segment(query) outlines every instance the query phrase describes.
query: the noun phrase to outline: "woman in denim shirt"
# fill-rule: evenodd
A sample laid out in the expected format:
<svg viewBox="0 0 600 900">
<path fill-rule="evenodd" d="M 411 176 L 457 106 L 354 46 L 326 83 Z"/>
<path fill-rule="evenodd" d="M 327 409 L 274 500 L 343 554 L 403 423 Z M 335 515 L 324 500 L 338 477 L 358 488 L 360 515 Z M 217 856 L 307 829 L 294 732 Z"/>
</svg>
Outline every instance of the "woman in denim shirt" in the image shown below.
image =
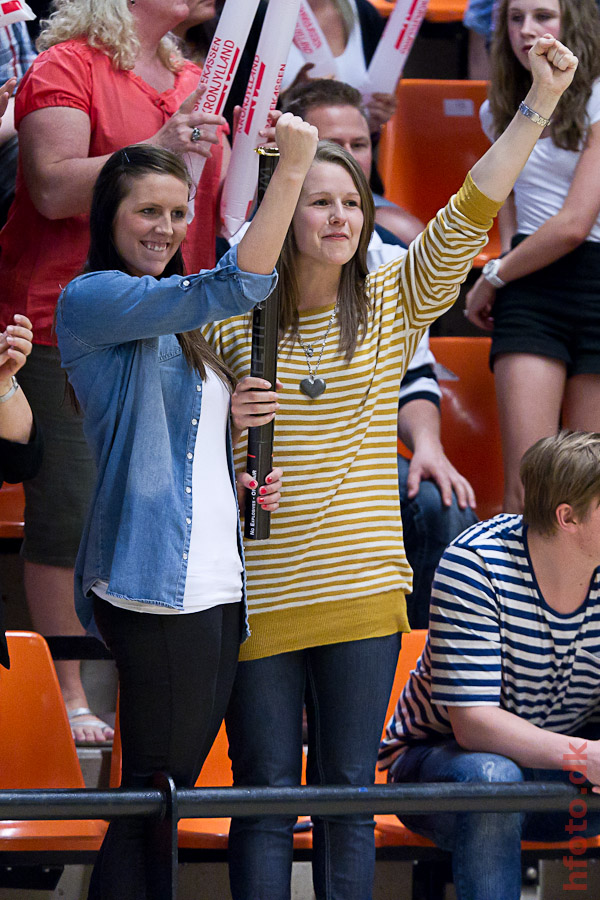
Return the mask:
<svg viewBox="0 0 600 900">
<path fill-rule="evenodd" d="M 78 614 L 85 628 L 95 624 L 116 659 L 120 680 L 120 717 L 123 752 L 123 787 L 145 787 L 157 771 L 168 771 L 177 786 L 193 786 L 226 710 L 241 641 L 247 634 L 242 548 L 235 494 L 229 421 L 232 376 L 196 329 L 208 322 L 246 312 L 270 295 L 277 279 L 273 269 L 316 147 L 317 130 L 288 113 L 276 125 L 281 160 L 247 236 L 210 271 L 184 277 L 179 247 L 185 235 L 189 180 L 183 163 L 167 151 L 141 144 L 123 149 L 109 159 L 97 180 L 91 214 L 91 242 L 85 274 L 74 280 L 60 296 L 56 327 L 62 362 L 84 413 L 84 429 L 97 463 L 98 478 L 76 565 L 75 590 Z M 118 820 L 110 825 L 92 876 L 90 898 L 139 900 L 159 894 L 166 873 L 152 852 L 142 819 Z M 274 470 L 261 490 L 263 506 L 272 511 L 278 506 L 281 471 Z"/>
</svg>

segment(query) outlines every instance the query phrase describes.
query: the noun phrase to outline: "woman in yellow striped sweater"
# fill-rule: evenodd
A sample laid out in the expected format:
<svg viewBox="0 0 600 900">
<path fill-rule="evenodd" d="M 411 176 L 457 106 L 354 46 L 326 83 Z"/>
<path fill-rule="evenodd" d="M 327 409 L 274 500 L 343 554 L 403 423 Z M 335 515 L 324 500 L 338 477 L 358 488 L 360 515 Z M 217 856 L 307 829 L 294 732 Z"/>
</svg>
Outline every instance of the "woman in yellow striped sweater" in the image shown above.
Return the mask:
<svg viewBox="0 0 600 900">
<path fill-rule="evenodd" d="M 234 423 L 241 430 L 277 416 L 274 455 L 286 474 L 285 498 L 273 522 L 269 543 L 246 546 L 251 637 L 243 646 L 234 690 L 226 720 L 236 785 L 299 785 L 302 753 L 302 708 L 307 703 L 309 743 L 307 779 L 312 784 L 371 783 L 402 632 L 408 630 L 404 597 L 411 588 L 411 573 L 403 550 L 396 463 L 396 413 L 400 379 L 425 329 L 453 303 L 474 257 L 486 243 L 486 233 L 574 71 L 576 59 L 553 38 L 541 38 L 532 50 L 533 87 L 506 132 L 475 166 L 462 187 L 411 246 L 406 257 L 366 275 L 366 248 L 373 226 L 373 202 L 359 166 L 339 146 L 323 143 L 304 183 L 280 267 L 282 310 L 278 372 L 282 385 L 277 395 L 257 379 L 243 378 L 233 400 Z M 233 900 L 288 900 L 290 893 L 293 818 L 233 819 L 230 835 L 230 877 Z M 371 894 L 374 859 L 373 820 L 368 815 L 314 819 L 313 876 L 317 900 L 368 900 Z M 250 331 L 246 317 L 211 326 L 208 337 L 240 379 L 250 370 Z M 238 461 L 242 466 L 246 449 L 240 446 Z"/>
</svg>

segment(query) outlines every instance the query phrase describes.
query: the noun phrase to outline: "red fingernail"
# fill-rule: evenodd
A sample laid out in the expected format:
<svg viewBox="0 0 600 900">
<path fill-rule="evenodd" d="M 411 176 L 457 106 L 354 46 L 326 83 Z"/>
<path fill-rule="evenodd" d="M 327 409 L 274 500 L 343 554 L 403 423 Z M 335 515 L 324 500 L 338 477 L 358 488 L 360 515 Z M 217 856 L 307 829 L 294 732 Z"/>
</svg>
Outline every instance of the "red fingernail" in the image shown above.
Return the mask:
<svg viewBox="0 0 600 900">
<path fill-rule="evenodd" d="M 259 490 L 259 494 L 261 495 L 265 495 L 266 493 L 266 489 L 265 487 L 261 487 Z"/>
<path fill-rule="evenodd" d="M 252 480 L 250 483 L 250 487 L 253 491 L 258 486 L 258 482 L 256 480 Z"/>
<path fill-rule="evenodd" d="M 272 480 L 273 480 L 271 475 L 268 475 L 265 480 L 267 484 L 271 484 Z"/>
<path fill-rule="evenodd" d="M 258 497 L 257 500 L 258 503 L 261 504 L 265 502 L 265 498 L 261 497 Z"/>
</svg>

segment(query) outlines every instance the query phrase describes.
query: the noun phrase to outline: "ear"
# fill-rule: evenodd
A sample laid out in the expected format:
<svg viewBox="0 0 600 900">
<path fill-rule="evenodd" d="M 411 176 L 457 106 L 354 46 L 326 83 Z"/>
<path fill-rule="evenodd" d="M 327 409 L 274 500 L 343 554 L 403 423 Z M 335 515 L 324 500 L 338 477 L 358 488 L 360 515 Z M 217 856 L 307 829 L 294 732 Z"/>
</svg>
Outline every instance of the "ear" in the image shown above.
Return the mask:
<svg viewBox="0 0 600 900">
<path fill-rule="evenodd" d="M 574 533 L 580 524 L 575 517 L 575 514 L 570 504 L 562 503 L 555 509 L 555 516 L 557 524 L 559 530 L 565 531 L 570 533 Z"/>
</svg>

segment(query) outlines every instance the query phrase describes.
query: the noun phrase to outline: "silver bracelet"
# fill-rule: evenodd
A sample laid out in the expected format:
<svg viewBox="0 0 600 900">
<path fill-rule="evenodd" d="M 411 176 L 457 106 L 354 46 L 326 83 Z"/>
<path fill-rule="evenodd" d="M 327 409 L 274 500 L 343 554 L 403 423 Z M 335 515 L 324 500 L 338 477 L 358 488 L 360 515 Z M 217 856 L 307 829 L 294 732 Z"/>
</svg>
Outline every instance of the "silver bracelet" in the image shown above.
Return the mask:
<svg viewBox="0 0 600 900">
<path fill-rule="evenodd" d="M 7 401 L 15 394 L 19 387 L 17 380 L 14 375 L 11 378 L 11 386 L 8 391 L 1 395 L 0 396 L 0 403 L 3 403 Z"/>
<path fill-rule="evenodd" d="M 533 123 L 542 127 L 543 128 L 547 127 L 550 123 L 551 119 L 542 116 L 523 102 L 521 102 L 519 106 L 519 112 L 526 117 L 530 119 Z"/>
</svg>

